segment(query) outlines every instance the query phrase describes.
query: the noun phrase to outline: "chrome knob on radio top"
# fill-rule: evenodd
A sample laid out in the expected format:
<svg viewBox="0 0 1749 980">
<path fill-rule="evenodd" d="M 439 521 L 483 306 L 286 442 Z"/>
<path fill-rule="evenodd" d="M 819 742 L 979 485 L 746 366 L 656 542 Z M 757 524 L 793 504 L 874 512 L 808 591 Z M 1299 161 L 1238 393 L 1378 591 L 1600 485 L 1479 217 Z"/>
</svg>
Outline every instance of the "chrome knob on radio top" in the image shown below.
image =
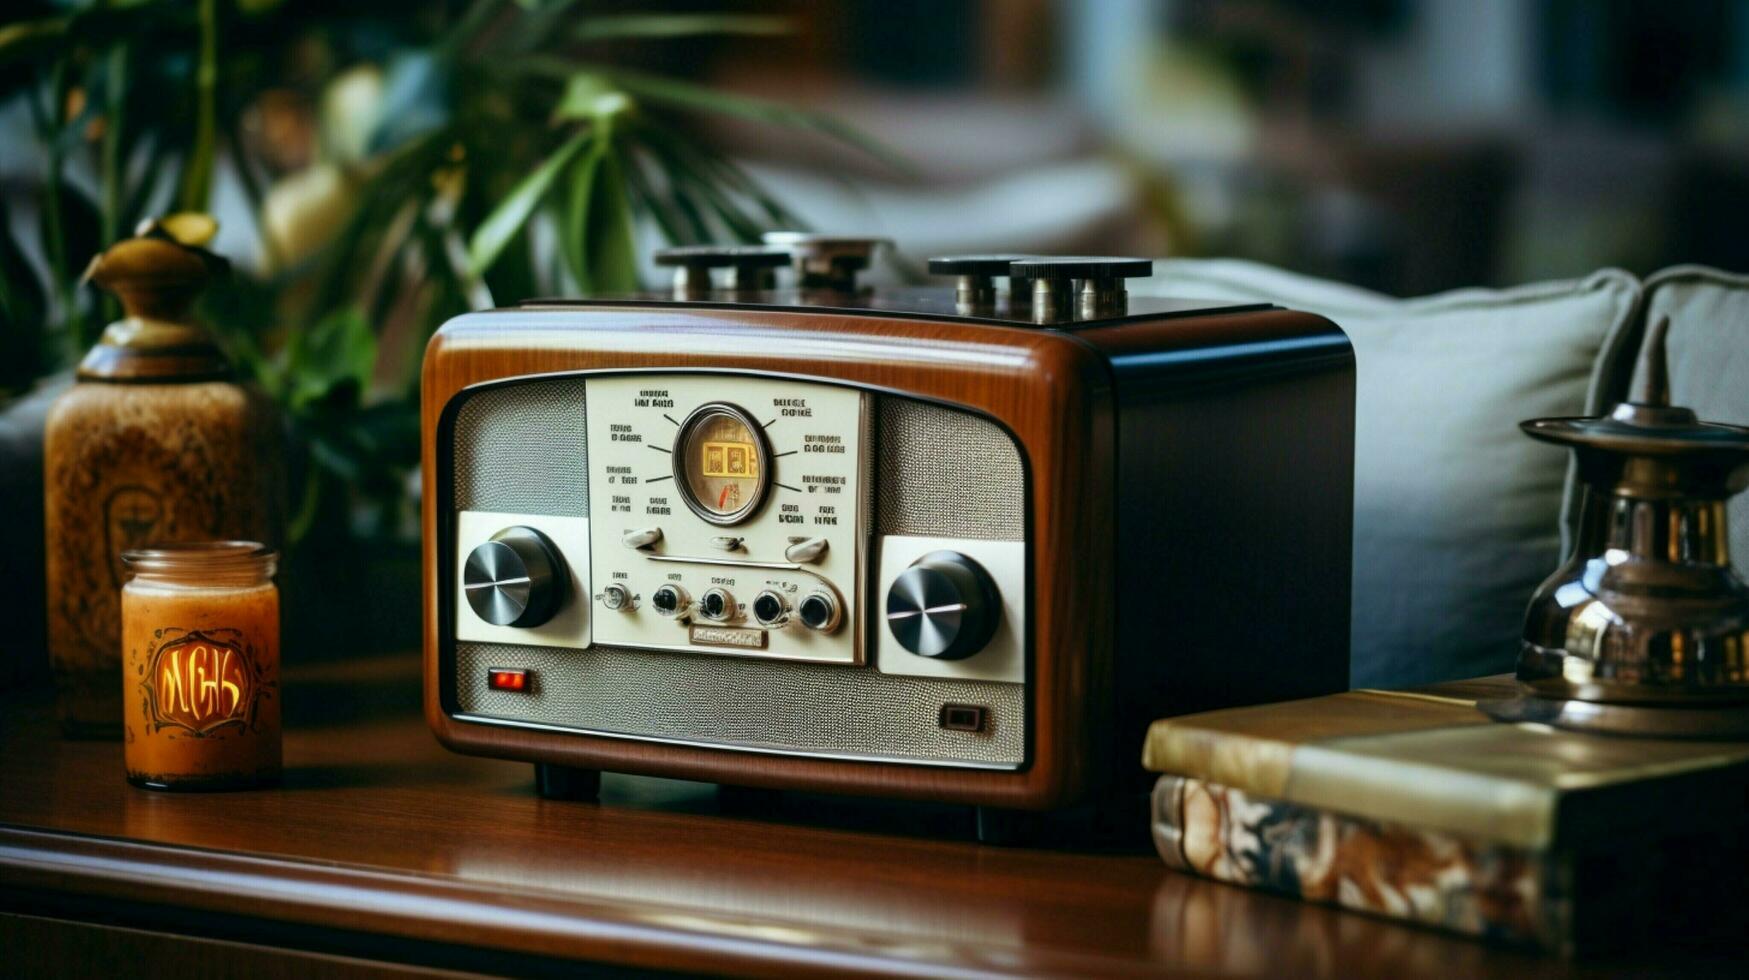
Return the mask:
<svg viewBox="0 0 1749 980">
<path fill-rule="evenodd" d="M 979 652 L 993 637 L 1000 618 L 1000 595 L 988 572 L 973 559 L 954 551 L 936 551 L 925 555 L 897 576 L 888 592 L 886 612 L 889 629 L 901 645 L 916 655 L 943 660 L 960 660 Z"/>
<path fill-rule="evenodd" d="M 481 619 L 493 625 L 526 628 L 536 627 L 548 621 L 561 606 L 568 583 L 566 567 L 557 549 L 544 534 L 528 526 L 513 526 L 501 530 L 471 551 L 464 564 L 463 577 L 464 592 L 470 606 Z"/>
</svg>

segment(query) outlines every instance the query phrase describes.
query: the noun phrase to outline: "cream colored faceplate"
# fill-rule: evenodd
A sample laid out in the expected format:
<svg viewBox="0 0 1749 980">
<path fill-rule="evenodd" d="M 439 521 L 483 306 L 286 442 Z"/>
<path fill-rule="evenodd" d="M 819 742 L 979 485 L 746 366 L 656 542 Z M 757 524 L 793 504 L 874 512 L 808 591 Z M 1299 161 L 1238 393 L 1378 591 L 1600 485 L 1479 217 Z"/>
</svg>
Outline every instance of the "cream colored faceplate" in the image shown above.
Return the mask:
<svg viewBox="0 0 1749 980">
<path fill-rule="evenodd" d="M 586 518 L 470 511 L 457 514 L 455 581 L 456 638 L 469 641 L 583 649 L 590 645 L 590 612 L 586 598 L 590 593 L 590 521 Z M 535 528 L 555 544 L 565 562 L 570 581 L 565 585 L 562 605 L 546 623 L 528 628 L 494 625 L 479 618 L 467 601 L 462 570 L 471 551 L 501 530 L 518 525 Z"/>
<path fill-rule="evenodd" d="M 883 605 L 871 611 L 877 668 L 883 673 L 927 677 L 1023 683 L 1025 679 L 1026 549 L 1024 542 L 891 535 L 878 538 L 878 572 L 874 594 Z M 955 551 L 977 562 L 990 576 L 1000 594 L 1002 606 L 1000 621 L 989 643 L 981 651 L 960 660 L 942 660 L 915 655 L 900 644 L 886 626 L 884 599 L 896 578 L 919 559 L 933 551 Z"/>
<path fill-rule="evenodd" d="M 869 527 L 865 506 L 867 412 L 863 394 L 853 389 L 779 379 L 711 374 L 629 374 L 588 378 L 586 411 L 592 543 L 594 641 L 598 644 L 851 664 L 861 663 L 864 624 L 859 556 Z M 707 522 L 688 509 L 676 485 L 673 453 L 681 422 L 700 405 L 720 402 L 737 406 L 762 425 L 771 453 L 772 486 L 762 506 L 742 524 L 724 527 Z M 766 630 L 751 618 L 754 597 L 767 587 L 782 594 L 793 609 L 811 590 L 829 591 L 843 607 L 842 624 L 832 633 L 813 633 L 793 619 L 786 627 Z M 738 609 L 728 623 L 707 623 L 697 614 L 698 600 L 712 587 L 728 589 Z M 681 586 L 692 602 L 688 614 L 670 618 L 657 614 L 649 598 L 666 582 Z M 793 539 L 823 537 L 828 545 L 816 562 L 794 562 L 784 556 Z M 711 633 L 695 636 L 692 626 L 739 631 L 737 637 L 764 643 L 758 648 L 708 643 Z M 623 586 L 633 598 L 628 608 L 610 611 L 600 599 L 609 585 Z M 643 550 L 626 546 L 626 534 L 660 528 L 661 538 Z M 723 538 L 740 538 L 738 547 L 724 549 Z"/>
</svg>

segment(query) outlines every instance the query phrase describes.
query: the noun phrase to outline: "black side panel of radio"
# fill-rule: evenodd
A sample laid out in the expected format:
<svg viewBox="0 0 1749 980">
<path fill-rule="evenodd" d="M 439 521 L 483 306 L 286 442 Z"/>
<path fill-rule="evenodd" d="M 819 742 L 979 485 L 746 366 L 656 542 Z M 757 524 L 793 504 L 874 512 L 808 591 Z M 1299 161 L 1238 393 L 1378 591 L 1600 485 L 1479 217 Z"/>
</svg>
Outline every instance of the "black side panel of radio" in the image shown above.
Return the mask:
<svg viewBox="0 0 1749 980">
<path fill-rule="evenodd" d="M 1349 674 L 1354 422 L 1354 357 L 1345 336 L 1332 325 L 1329 334 L 1283 342 L 1197 350 L 1192 356 L 1158 353 L 1112 358 L 1119 414 L 1117 448 L 1116 648 L 1117 736 L 1125 750 L 1141 745 L 1147 725 L 1158 717 L 1239 705 L 1295 699 L 1346 690 Z"/>
</svg>

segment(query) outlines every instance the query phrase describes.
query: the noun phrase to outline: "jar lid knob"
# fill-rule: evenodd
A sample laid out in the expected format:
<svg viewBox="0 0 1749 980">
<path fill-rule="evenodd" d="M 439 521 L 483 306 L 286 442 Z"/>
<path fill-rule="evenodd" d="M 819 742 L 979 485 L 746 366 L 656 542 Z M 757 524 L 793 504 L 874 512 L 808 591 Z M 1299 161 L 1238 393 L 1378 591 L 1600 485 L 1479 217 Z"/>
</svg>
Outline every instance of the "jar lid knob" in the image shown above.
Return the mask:
<svg viewBox="0 0 1749 980">
<path fill-rule="evenodd" d="M 142 222 L 135 237 L 119 241 L 93 259 L 84 277 L 119 298 L 125 316 L 107 327 L 100 341 L 82 359 L 78 372 L 81 378 L 118 381 L 167 381 L 212 379 L 230 374 L 230 364 L 209 333 L 193 321 L 192 304 L 215 277 L 229 271 L 227 261 L 203 247 L 216 235 L 217 221 L 205 214 L 184 212 Z"/>
</svg>

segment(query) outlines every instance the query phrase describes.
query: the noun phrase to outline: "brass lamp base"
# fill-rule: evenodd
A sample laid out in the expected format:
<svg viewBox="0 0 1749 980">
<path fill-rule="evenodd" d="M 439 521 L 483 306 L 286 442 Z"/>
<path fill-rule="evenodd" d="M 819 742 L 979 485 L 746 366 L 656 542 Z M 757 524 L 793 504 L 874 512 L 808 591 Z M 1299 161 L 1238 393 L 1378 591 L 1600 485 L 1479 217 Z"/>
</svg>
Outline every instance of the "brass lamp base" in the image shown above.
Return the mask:
<svg viewBox="0 0 1749 980">
<path fill-rule="evenodd" d="M 1749 704 L 1683 707 L 1623 704 L 1547 698 L 1527 694 L 1515 697 L 1479 701 L 1477 708 L 1498 721 L 1540 723 L 1575 731 L 1638 737 L 1707 740 L 1749 740 Z"/>
</svg>

